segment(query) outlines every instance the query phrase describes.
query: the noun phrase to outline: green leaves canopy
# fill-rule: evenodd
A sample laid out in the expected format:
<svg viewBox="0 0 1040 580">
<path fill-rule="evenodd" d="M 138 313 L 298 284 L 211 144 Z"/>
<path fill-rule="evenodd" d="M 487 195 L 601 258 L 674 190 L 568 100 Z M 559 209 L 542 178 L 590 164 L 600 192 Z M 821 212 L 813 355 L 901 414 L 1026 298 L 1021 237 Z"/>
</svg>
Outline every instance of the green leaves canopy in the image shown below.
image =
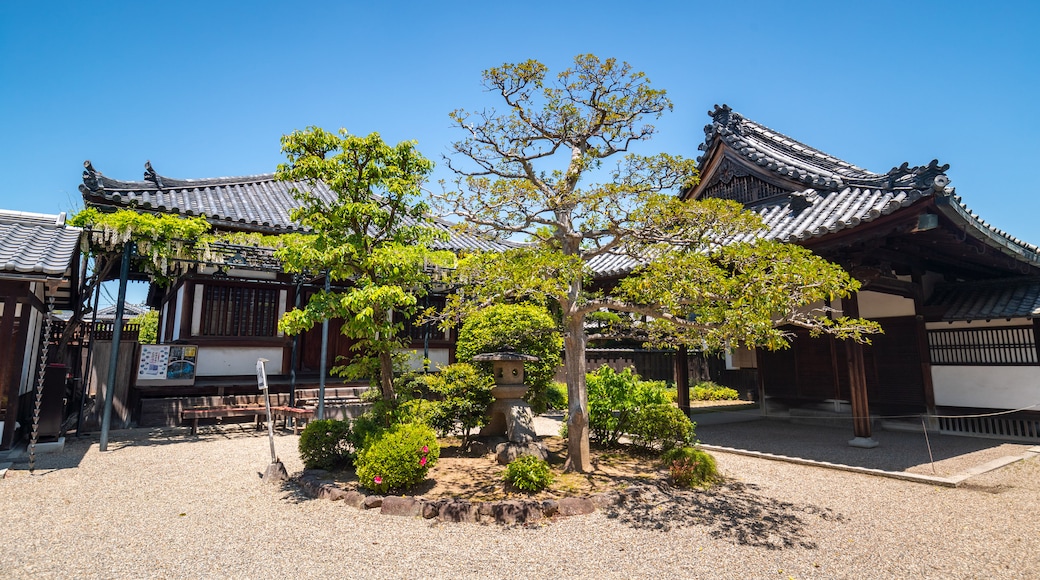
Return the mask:
<svg viewBox="0 0 1040 580">
<path fill-rule="evenodd" d="M 304 308 L 287 312 L 278 327 L 289 334 L 301 333 L 327 318 L 342 318 L 342 333 L 355 340 L 353 347 L 360 354 L 349 364 L 337 371 L 354 377 L 368 370 L 371 358 L 378 358 L 383 397 L 392 397 L 393 354 L 405 345 L 399 336 L 403 318 L 413 316 L 418 296 L 423 295 L 430 265 L 449 265 L 454 257 L 449 253 L 431 251 L 430 245 L 443 237 L 427 216 L 428 207 L 418 199 L 421 186 L 434 165 L 417 151 L 413 141 L 387 146 L 376 132 L 361 138 L 341 129 L 338 135 L 313 127 L 282 137 L 282 149 L 289 162 L 278 167 L 277 178 L 297 182 L 293 192 L 300 204 L 290 215 L 311 233 L 294 236 L 276 254 L 289 272 L 327 273 L 332 282 L 340 283 L 333 292 L 315 294 Z"/>
</svg>

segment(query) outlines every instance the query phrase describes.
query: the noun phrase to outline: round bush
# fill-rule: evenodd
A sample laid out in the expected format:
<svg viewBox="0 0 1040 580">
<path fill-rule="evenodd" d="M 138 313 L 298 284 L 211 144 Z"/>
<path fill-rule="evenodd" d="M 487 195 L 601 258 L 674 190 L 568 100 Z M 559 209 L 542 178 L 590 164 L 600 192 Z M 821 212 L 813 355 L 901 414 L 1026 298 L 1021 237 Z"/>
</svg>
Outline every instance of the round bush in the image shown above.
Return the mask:
<svg viewBox="0 0 1040 580">
<path fill-rule="evenodd" d="M 669 472 L 673 485 L 686 488 L 706 486 L 718 481 L 719 477 L 715 460 L 710 454 L 699 449 L 688 447 L 677 447 L 662 453 L 662 462 L 668 466 Z"/>
<path fill-rule="evenodd" d="M 630 431 L 634 444 L 647 450 L 666 450 L 679 446 L 688 445 L 694 443 L 695 435 L 695 424 L 687 417 L 683 411 L 669 404 L 653 404 L 636 409 L 633 414 Z"/>
<path fill-rule="evenodd" d="M 523 455 L 513 460 L 507 467 L 503 477 L 505 481 L 518 489 L 532 493 L 540 491 L 552 484 L 554 478 L 547 461 L 531 455 Z"/>
<path fill-rule="evenodd" d="M 456 356 L 460 362 L 468 362 L 477 354 L 496 351 L 508 348 L 538 357 L 539 361 L 525 363 L 525 383 L 531 388 L 525 397 L 536 414 L 544 412 L 546 408 L 546 394 L 562 361 L 563 340 L 558 325 L 550 313 L 542 306 L 530 304 L 496 304 L 469 315 L 459 330 Z M 486 373 L 490 375 L 491 363 L 479 363 Z"/>
<path fill-rule="evenodd" d="M 350 465 L 354 457 L 352 444 L 352 435 L 350 423 L 346 421 L 327 419 L 323 420 L 313 420 L 308 423 L 301 433 L 298 444 L 299 452 L 305 466 L 310 469 L 324 469 L 328 470 Z"/>
<path fill-rule="evenodd" d="M 429 470 L 436 462 L 439 456 L 439 449 L 435 432 L 429 426 L 416 423 L 400 423 L 369 440 L 365 448 L 358 453 L 356 472 L 361 485 L 378 493 L 385 493 L 390 490 L 404 490 L 425 480 Z"/>
</svg>

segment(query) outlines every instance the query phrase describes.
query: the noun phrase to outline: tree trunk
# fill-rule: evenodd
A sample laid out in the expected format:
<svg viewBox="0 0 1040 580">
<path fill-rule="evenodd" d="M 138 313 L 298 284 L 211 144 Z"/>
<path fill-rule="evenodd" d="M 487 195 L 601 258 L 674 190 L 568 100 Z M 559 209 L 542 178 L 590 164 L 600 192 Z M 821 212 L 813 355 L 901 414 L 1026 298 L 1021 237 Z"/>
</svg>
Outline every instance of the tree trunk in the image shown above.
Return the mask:
<svg viewBox="0 0 1040 580">
<path fill-rule="evenodd" d="M 591 463 L 589 451 L 589 429 L 586 381 L 586 337 L 584 325 L 584 316 L 568 315 L 565 321 L 566 329 L 565 340 L 566 370 L 568 390 L 568 458 L 564 468 L 567 472 L 586 472 L 591 470 Z"/>
<path fill-rule="evenodd" d="M 379 356 L 380 366 L 380 386 L 383 399 L 389 401 L 394 398 L 392 353 L 388 352 L 380 352 Z"/>
</svg>

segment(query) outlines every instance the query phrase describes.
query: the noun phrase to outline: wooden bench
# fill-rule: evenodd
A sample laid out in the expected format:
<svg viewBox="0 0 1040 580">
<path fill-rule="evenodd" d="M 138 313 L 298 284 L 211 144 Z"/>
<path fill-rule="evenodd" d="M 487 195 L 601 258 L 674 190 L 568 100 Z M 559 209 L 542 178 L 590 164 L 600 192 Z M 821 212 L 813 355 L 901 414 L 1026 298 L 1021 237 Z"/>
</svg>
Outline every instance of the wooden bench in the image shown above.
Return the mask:
<svg viewBox="0 0 1040 580">
<path fill-rule="evenodd" d="M 255 416 L 258 429 L 262 424 L 262 419 L 267 413 L 266 407 L 254 405 L 227 405 L 221 406 L 188 408 L 181 411 L 181 421 L 192 421 L 191 435 L 197 434 L 198 423 L 199 419 Z M 281 417 L 288 426 L 288 419 L 293 419 L 293 433 L 297 434 L 301 419 L 304 423 L 314 417 L 314 413 L 312 409 L 284 406 L 271 406 L 272 421 Z"/>
</svg>

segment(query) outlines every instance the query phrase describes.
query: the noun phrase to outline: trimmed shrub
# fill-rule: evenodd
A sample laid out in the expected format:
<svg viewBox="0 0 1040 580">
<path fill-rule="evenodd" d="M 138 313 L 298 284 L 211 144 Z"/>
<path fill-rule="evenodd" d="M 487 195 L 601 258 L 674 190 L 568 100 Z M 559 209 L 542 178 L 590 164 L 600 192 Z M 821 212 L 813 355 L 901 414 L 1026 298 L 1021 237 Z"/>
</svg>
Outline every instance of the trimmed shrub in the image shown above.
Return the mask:
<svg viewBox="0 0 1040 580">
<path fill-rule="evenodd" d="M 532 493 L 543 490 L 553 483 L 554 478 L 547 461 L 531 455 L 523 455 L 513 460 L 507 467 L 504 473 L 503 478 L 507 483 L 518 489 Z"/>
<path fill-rule="evenodd" d="M 660 450 L 666 451 L 678 446 L 690 445 L 695 443 L 695 425 L 682 410 L 670 404 L 655 404 L 641 407 L 634 411 L 632 415 L 630 433 L 635 445 L 649 451 Z"/>
<path fill-rule="evenodd" d="M 471 429 L 485 425 L 488 419 L 488 409 L 493 400 L 491 392 L 494 382 L 491 377 L 478 371 L 475 366 L 465 363 L 457 363 L 442 368 L 437 374 L 429 375 L 426 382 L 431 396 L 436 399 L 430 403 L 431 409 L 428 423 L 443 436 L 455 433 L 461 435 L 464 447 L 468 441 L 469 433 Z"/>
<path fill-rule="evenodd" d="M 714 458 L 706 452 L 692 447 L 676 447 L 662 454 L 662 463 L 668 467 L 673 486 L 686 488 L 708 486 L 719 480 L 719 476 Z"/>
<path fill-rule="evenodd" d="M 604 365 L 594 373 L 590 373 L 586 376 L 588 400 L 590 434 L 604 445 L 616 445 L 620 436 L 630 431 L 632 424 L 632 414 L 642 406 L 666 403 L 665 384 L 661 381 L 642 381 L 629 367 L 619 373 Z"/>
<path fill-rule="evenodd" d="M 305 466 L 310 469 L 322 469 L 329 470 L 350 465 L 354 459 L 354 450 L 351 425 L 346 421 L 325 419 L 310 421 L 301 433 L 298 444 L 299 452 Z"/>
<path fill-rule="evenodd" d="M 691 399 L 701 401 L 734 400 L 739 399 L 739 393 L 733 389 L 728 387 L 722 386 L 710 381 L 703 381 L 693 386 L 691 394 Z"/>
<path fill-rule="evenodd" d="M 545 401 L 547 408 L 564 411 L 568 410 L 568 398 L 567 387 L 564 383 L 552 382 L 546 391 L 545 397 Z"/>
<path fill-rule="evenodd" d="M 424 481 L 430 468 L 435 464 L 439 456 L 439 448 L 435 432 L 429 426 L 416 423 L 400 423 L 369 440 L 367 445 L 358 453 L 356 473 L 361 485 L 378 493 L 385 493 L 391 490 L 404 490 Z"/>
<path fill-rule="evenodd" d="M 531 304 L 498 304 L 481 310 L 467 317 L 459 331 L 457 346 L 457 357 L 460 362 L 468 362 L 477 354 L 502 350 L 507 348 L 538 357 L 540 361 L 525 363 L 525 382 L 530 388 L 525 398 L 536 414 L 543 413 L 547 408 L 546 394 L 562 361 L 563 340 L 557 323 L 543 306 Z M 491 363 L 481 363 L 479 367 L 491 377 Z"/>
</svg>

